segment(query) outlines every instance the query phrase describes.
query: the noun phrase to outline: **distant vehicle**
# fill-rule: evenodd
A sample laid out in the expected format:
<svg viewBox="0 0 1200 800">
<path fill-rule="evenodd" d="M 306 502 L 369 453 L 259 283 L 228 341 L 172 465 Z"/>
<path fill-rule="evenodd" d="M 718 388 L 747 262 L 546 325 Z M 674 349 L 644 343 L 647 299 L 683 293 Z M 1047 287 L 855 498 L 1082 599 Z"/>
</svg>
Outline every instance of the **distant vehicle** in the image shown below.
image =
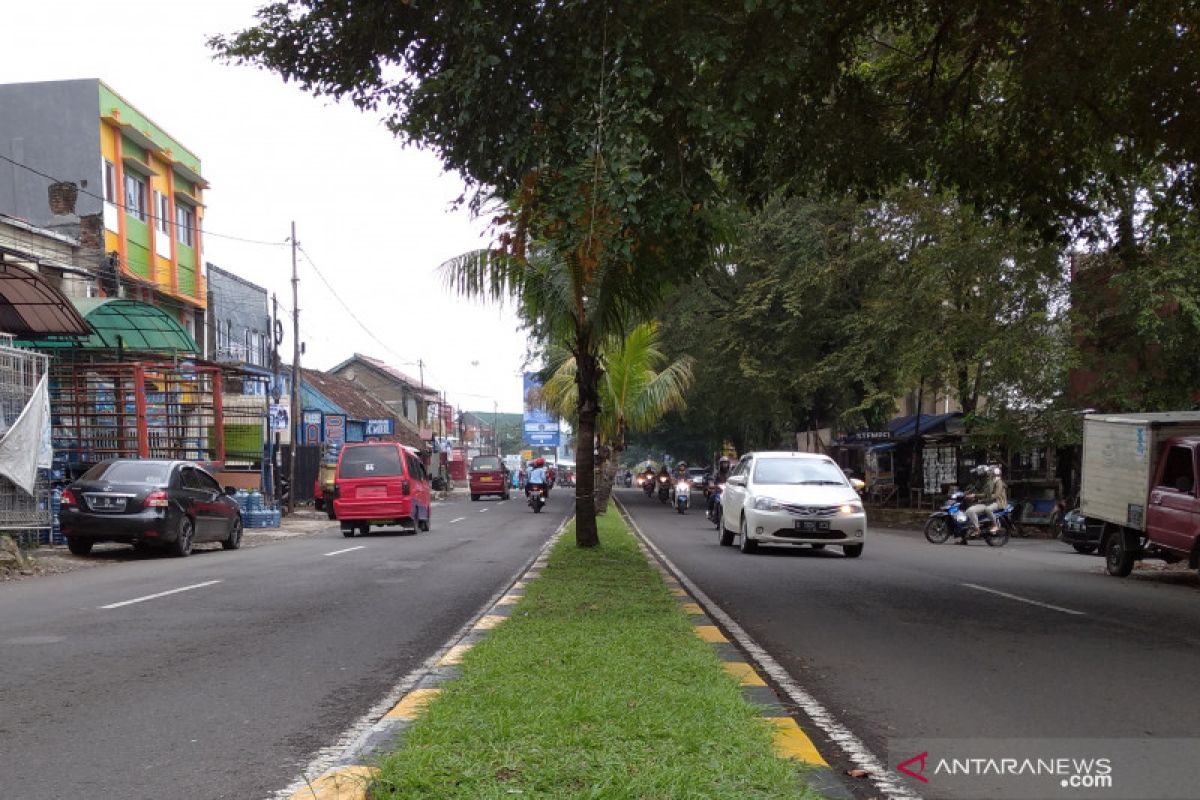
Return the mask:
<svg viewBox="0 0 1200 800">
<path fill-rule="evenodd" d="M 498 456 L 477 456 L 472 459 L 468 478 L 471 501 L 478 501 L 481 496 L 494 495 L 506 500 L 510 497 L 509 474 L 508 469 Z"/>
<path fill-rule="evenodd" d="M 970 526 L 967 511 L 973 503 L 972 496 L 960 491 L 950 494 L 942 508 L 930 515 L 924 528 L 924 535 L 931 544 L 942 544 L 953 536 L 965 541 L 971 538 Z M 978 514 L 979 535 L 989 546 L 998 547 L 1006 545 L 1015 531 L 1015 523 L 1013 519 L 1014 505 L 1009 503 L 1006 507 L 995 511 L 995 526 L 987 513 Z"/>
<path fill-rule="evenodd" d="M 1168 412 L 1140 414 L 1089 414 L 1084 418 L 1080 508 L 1087 525 L 1102 525 L 1100 548 L 1105 555 L 1107 572 L 1118 577 L 1128 576 L 1137 560 L 1156 557 L 1172 564 L 1186 560 L 1191 568 L 1200 567 L 1200 497 L 1196 480 L 1200 470 L 1200 412 Z"/>
<path fill-rule="evenodd" d="M 62 492 L 59 524 L 72 554 L 88 555 L 96 542 L 119 542 L 141 547 L 162 546 L 173 556 L 189 556 L 195 543 L 220 541 L 225 549 L 238 549 L 242 543 L 243 525 L 238 504 L 230 497 L 235 490 L 221 487 L 215 478 L 202 468 L 190 462 L 159 460 L 116 459 L 97 464 Z"/>
<path fill-rule="evenodd" d="M 336 517 L 340 522 L 343 535 L 350 538 L 357 533 L 367 534 L 371 525 L 397 525 L 413 531 L 429 531 L 431 518 L 431 491 L 429 478 L 415 449 L 396 443 L 349 443 L 342 449 L 337 466 L 333 500 Z"/>
<path fill-rule="evenodd" d="M 861 500 L 835 462 L 827 456 L 800 452 L 756 452 L 743 456 L 731 473 L 724 488 L 719 529 L 719 544 L 729 547 L 737 537 L 742 553 L 754 553 L 761 544 L 793 546 L 804 544 L 821 550 L 828 544 L 840 545 L 845 556 L 854 558 L 862 555 L 867 528 L 867 520 Z"/>
<path fill-rule="evenodd" d="M 1099 548 L 1104 524 L 1096 520 L 1089 521 L 1077 507 L 1064 515 L 1061 524 L 1060 538 L 1063 542 L 1072 546 L 1079 554 L 1094 554 Z"/>
<path fill-rule="evenodd" d="M 687 469 L 687 477 L 690 484 L 694 487 L 702 486 L 706 477 L 710 474 L 710 470 L 703 467 L 691 467 Z"/>
</svg>

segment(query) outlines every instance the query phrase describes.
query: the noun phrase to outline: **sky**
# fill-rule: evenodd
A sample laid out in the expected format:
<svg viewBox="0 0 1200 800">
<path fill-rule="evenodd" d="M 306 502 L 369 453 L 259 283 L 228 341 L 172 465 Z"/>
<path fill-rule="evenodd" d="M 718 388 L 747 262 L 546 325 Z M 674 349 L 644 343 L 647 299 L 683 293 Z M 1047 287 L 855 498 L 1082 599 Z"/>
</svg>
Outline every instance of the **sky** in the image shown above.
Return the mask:
<svg viewBox="0 0 1200 800">
<path fill-rule="evenodd" d="M 434 154 L 401 145 L 374 115 L 304 93 L 272 73 L 217 63 L 205 43 L 211 35 L 233 33 L 251 25 L 260 0 L 137 0 L 23 2 L 4 2 L 4 43 L 0 50 L 0 83 L 98 77 L 201 159 L 202 171 L 212 187 L 205 193 L 204 259 L 274 291 L 288 316 L 282 354 L 291 361 L 291 249 L 284 244 L 294 220 L 303 254 L 299 258 L 302 365 L 326 370 L 357 352 L 377 357 L 445 392 L 453 404 L 472 410 L 520 411 L 526 339 L 512 310 L 461 299 L 445 288 L 436 268 L 448 259 L 488 244 L 485 222 L 451 205 L 464 191 L 460 177 L 444 170 Z M 354 314 L 349 313 L 322 281 L 318 271 Z M 225 236 L 276 243 L 251 245 Z"/>
</svg>

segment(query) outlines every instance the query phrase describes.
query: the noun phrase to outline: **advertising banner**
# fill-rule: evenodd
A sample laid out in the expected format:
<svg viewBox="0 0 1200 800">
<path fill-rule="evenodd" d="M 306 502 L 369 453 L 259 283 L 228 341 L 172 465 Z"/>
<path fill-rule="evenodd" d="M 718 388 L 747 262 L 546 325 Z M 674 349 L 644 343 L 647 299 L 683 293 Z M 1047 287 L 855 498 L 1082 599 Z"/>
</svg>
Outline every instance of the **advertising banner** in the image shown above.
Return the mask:
<svg viewBox="0 0 1200 800">
<path fill-rule="evenodd" d="M 559 422 L 545 407 L 541 399 L 542 384 L 537 373 L 527 372 L 523 376 L 523 426 L 525 443 L 536 446 L 559 446 Z"/>
<path fill-rule="evenodd" d="M 335 415 L 329 414 L 324 417 L 325 435 L 326 441 L 340 446 L 346 442 L 346 417 L 343 415 Z"/>
</svg>

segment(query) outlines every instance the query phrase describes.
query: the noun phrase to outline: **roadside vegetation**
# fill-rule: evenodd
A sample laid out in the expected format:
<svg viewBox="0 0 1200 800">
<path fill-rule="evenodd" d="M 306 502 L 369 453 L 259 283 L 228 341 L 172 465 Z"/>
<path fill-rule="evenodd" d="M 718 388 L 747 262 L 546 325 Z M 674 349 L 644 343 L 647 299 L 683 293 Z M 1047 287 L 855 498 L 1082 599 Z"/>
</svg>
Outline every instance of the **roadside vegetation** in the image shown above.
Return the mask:
<svg viewBox="0 0 1200 800">
<path fill-rule="evenodd" d="M 720 665 L 710 646 L 695 636 L 687 618 L 616 513 L 598 517 L 604 548 L 574 548 L 570 532 L 558 543 L 542 576 L 531 582 L 513 615 L 466 655 L 460 677 L 450 682 L 409 731 L 402 749 L 385 759 L 371 789 L 371 798 L 576 798 L 599 797 L 662 798 L 816 798 L 802 785 L 798 765 L 774 757 L 769 731 Z"/>
</svg>

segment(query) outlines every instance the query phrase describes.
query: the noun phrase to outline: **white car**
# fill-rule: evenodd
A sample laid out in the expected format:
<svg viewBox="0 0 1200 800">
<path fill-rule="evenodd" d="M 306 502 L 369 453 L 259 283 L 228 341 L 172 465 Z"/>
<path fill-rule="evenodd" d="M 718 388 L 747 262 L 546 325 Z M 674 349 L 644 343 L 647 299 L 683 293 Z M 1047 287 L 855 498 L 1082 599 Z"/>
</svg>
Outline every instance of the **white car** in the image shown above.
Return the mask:
<svg viewBox="0 0 1200 800">
<path fill-rule="evenodd" d="M 801 452 L 755 452 L 743 457 L 727 479 L 722 499 L 722 514 L 719 535 L 720 545 L 730 546 L 737 537 L 742 553 L 753 553 L 759 545 L 806 545 L 821 549 L 828 545 L 841 546 L 846 557 L 859 557 L 863 551 L 868 522 L 861 499 L 837 464 L 827 456 Z M 736 530 L 727 529 L 726 525 L 736 525 Z"/>
</svg>

